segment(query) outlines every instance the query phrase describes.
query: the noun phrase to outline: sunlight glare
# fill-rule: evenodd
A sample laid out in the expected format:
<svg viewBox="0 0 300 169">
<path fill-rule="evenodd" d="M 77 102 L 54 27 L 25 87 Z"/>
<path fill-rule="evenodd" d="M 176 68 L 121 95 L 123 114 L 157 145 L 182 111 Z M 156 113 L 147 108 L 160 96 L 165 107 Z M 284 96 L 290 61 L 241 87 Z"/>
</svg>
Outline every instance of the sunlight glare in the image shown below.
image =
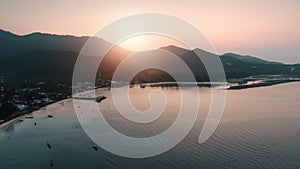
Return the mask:
<svg viewBox="0 0 300 169">
<path fill-rule="evenodd" d="M 157 49 L 161 47 L 172 45 L 174 45 L 180 47 L 186 48 L 185 45 L 180 42 L 176 40 L 165 36 L 159 35 L 147 34 L 149 35 L 139 35 L 132 37 L 129 38 L 119 43 L 118 45 L 129 50 L 134 51 L 139 51 L 153 49 Z"/>
</svg>

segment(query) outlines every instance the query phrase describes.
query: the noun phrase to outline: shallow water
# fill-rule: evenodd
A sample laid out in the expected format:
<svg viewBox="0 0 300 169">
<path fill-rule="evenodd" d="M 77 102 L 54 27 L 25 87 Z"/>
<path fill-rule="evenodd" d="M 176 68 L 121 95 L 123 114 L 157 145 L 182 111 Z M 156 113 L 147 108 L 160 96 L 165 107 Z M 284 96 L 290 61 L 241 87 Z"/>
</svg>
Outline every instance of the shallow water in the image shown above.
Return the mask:
<svg viewBox="0 0 300 169">
<path fill-rule="evenodd" d="M 225 110 L 220 125 L 210 139 L 203 144 L 197 142 L 205 118 L 210 104 L 210 88 L 200 88 L 201 105 L 196 123 L 186 138 L 178 145 L 169 151 L 160 155 L 143 159 L 135 159 L 120 157 L 105 151 L 100 148 L 96 151 L 91 147 L 96 146 L 84 132 L 77 119 L 71 99 L 51 105 L 33 113 L 34 119 L 24 119 L 23 122 L 16 121 L 0 129 L 0 169 L 20 168 L 24 169 L 47 168 L 131 168 L 214 168 L 296 168 L 300 168 L 300 125 L 299 121 L 300 115 L 300 83 L 290 83 L 273 86 L 241 90 L 228 90 Z M 163 89 L 168 100 L 167 106 L 162 116 L 150 124 L 142 125 L 130 123 L 116 112 L 110 96 L 107 90 L 100 89 L 98 93 L 109 97 L 98 105 L 111 125 L 120 132 L 133 137 L 149 137 L 160 133 L 169 127 L 174 121 L 178 114 L 180 99 L 180 91 L 176 88 L 153 88 L 149 87 L 143 88 L 134 87 L 130 89 L 130 97 L 134 106 L 140 110 L 145 110 L 151 105 L 148 101 L 148 94 L 154 89 Z M 183 92 L 192 92 L 190 88 L 185 88 Z M 53 114 L 54 118 L 47 118 L 48 114 Z M 51 149 L 47 148 L 47 143 L 51 144 Z M 90 123 L 98 122 L 95 120 Z M 50 165 L 52 160 L 53 166 Z"/>
</svg>

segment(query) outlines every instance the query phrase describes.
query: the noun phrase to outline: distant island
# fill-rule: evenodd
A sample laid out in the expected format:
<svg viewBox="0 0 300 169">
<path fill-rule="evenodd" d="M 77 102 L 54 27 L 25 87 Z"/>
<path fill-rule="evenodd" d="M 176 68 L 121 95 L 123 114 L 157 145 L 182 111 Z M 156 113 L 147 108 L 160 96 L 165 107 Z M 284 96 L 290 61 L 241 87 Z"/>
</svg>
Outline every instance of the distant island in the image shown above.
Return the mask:
<svg viewBox="0 0 300 169">
<path fill-rule="evenodd" d="M 34 33 L 21 36 L 0 29 L 0 36 L 1 42 L 0 49 L 1 53 L 0 58 L 0 78 L 1 82 L 0 91 L 0 124 L 18 115 L 27 113 L 54 102 L 71 97 L 71 89 L 72 75 L 75 63 L 81 49 L 85 43 L 90 37 L 79 37 L 68 35 L 56 35 L 40 33 Z M 189 50 L 175 46 L 166 46 L 159 48 L 173 53 L 185 62 L 191 69 L 197 82 L 208 82 L 209 80 L 206 70 L 202 62 L 195 53 L 196 50 L 210 57 L 219 57 L 223 65 L 228 83 L 233 84 L 229 89 L 242 89 L 270 85 L 287 82 L 298 81 L 300 77 L 300 64 L 286 64 L 279 62 L 268 61 L 252 56 L 245 56 L 233 53 L 228 53 L 221 55 L 213 54 L 200 49 Z M 110 81 L 115 70 L 125 57 L 134 52 L 115 45 L 99 65 L 98 76 L 96 82 L 97 87 L 104 87 L 110 85 Z M 174 80 L 168 73 L 155 69 L 147 69 L 137 74 L 131 82 L 132 84 L 165 82 L 174 82 Z M 111 44 L 102 39 L 93 37 L 98 46 Z"/>
</svg>

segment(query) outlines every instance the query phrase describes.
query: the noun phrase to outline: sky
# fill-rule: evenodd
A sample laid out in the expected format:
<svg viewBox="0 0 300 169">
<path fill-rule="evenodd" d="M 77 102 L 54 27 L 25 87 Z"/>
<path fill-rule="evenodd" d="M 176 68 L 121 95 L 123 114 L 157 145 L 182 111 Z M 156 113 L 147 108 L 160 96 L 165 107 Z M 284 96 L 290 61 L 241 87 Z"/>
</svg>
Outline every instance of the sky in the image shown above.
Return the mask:
<svg viewBox="0 0 300 169">
<path fill-rule="evenodd" d="M 92 35 L 104 26 L 120 18 L 134 14 L 149 12 L 169 14 L 185 20 L 197 27 L 212 43 L 219 54 L 231 52 L 247 55 L 251 55 L 273 61 L 281 61 L 287 63 L 300 63 L 300 0 L 272 0 L 274 1 L 248 0 L 186 0 L 182 1 L 166 0 L 153 0 L 149 1 L 131 0 L 124 1 L 118 0 L 100 1 L 102 0 L 47 0 L 24 0 L 20 1 L 12 0 L 0 0 L 0 28 L 20 35 L 36 32 L 41 32 L 57 34 L 66 34 L 79 36 Z M 141 44 L 142 38 L 136 38 L 122 45 L 126 47 L 131 48 L 137 44 Z M 169 41 L 162 39 L 163 43 L 155 45 L 165 46 Z M 145 41 L 152 39 L 148 37 Z"/>
</svg>

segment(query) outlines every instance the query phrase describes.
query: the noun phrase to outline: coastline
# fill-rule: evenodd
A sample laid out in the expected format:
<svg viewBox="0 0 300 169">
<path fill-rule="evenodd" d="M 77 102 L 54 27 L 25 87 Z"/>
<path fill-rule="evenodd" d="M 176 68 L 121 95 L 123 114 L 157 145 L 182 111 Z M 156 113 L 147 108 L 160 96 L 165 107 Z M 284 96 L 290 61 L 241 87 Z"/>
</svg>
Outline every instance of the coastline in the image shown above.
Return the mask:
<svg viewBox="0 0 300 169">
<path fill-rule="evenodd" d="M 15 114 L 8 118 L 3 120 L 3 121 L 0 122 L 0 129 L 1 129 L 14 122 L 20 118 L 24 116 L 24 117 L 33 113 L 40 110 L 52 105 L 62 102 L 68 101 L 69 100 L 73 98 L 68 98 L 66 99 L 60 100 L 56 102 L 53 102 L 39 108 L 40 109 L 33 110 L 27 113 L 21 114 Z"/>
<path fill-rule="evenodd" d="M 294 82 L 299 82 L 300 80 L 300 79 L 284 80 L 277 79 L 275 80 L 264 80 L 260 82 L 256 83 L 248 84 L 242 84 L 234 86 L 230 86 L 227 90 L 239 90 L 253 88 L 264 87 L 271 86 L 279 84 L 289 83 Z"/>
<path fill-rule="evenodd" d="M 15 114 L 16 115 L 13 115 L 10 117 L 6 119 L 4 119 L 4 120 L 0 122 L 0 129 L 1 129 L 14 122 L 24 115 L 27 115 L 25 114 L 20 115 L 16 114 Z"/>
<path fill-rule="evenodd" d="M 254 88 L 271 86 L 281 84 L 295 82 L 300 82 L 300 79 L 284 80 L 277 79 L 275 80 L 268 79 L 270 80 L 264 80 L 258 83 L 247 84 L 243 84 L 233 85 L 226 89 L 227 90 L 240 90 Z M 33 110 L 27 113 L 21 114 L 15 114 L 6 119 L 2 119 L 4 120 L 0 122 L 0 129 L 1 129 L 10 124 L 14 122 L 20 118 L 20 117 L 28 115 L 40 110 L 48 106 L 62 102 L 72 99 L 74 98 L 72 97 L 70 98 L 69 98 L 50 103 L 47 105 L 40 107 L 39 109 Z M 157 86 L 164 87 L 174 87 L 173 83 L 172 85 L 171 85 L 167 83 L 166 84 L 162 83 L 159 83 L 155 84 L 151 83 L 146 86 L 155 87 L 159 87 Z M 197 85 L 200 87 L 211 87 L 211 85 L 207 83 L 203 83 L 202 85 Z M 107 87 L 98 87 L 100 88 L 95 88 L 98 89 L 102 89 Z"/>
<path fill-rule="evenodd" d="M 40 107 L 37 109 L 33 109 L 25 113 L 13 114 L 9 117 L 0 122 L 0 129 L 1 129 L 6 126 L 14 122 L 20 118 L 21 117 L 29 115 L 35 112 L 45 108 L 48 106 L 62 102 L 69 101 L 67 100 L 73 99 L 73 97 L 69 97 L 71 98 L 68 98 L 60 100 L 55 101 Z M 108 87 L 96 87 L 98 88 L 94 88 L 97 89 L 105 89 Z"/>
</svg>

